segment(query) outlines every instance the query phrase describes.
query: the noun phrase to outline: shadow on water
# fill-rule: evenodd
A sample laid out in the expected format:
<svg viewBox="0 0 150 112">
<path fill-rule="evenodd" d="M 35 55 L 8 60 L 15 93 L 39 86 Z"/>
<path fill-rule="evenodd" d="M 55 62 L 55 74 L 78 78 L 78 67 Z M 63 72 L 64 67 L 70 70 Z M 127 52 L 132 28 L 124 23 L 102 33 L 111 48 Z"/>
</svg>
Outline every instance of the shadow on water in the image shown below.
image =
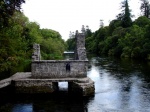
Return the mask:
<svg viewBox="0 0 150 112">
<path fill-rule="evenodd" d="M 8 87 L 1 90 L 0 91 L 0 96 L 1 94 L 0 101 L 0 112 L 88 112 L 88 110 L 87 105 L 90 100 L 94 98 L 92 97 L 83 97 L 72 94 L 68 94 L 68 91 L 67 91 L 63 89 L 52 94 L 15 94 L 15 93 L 11 91 L 11 87 Z"/>
</svg>

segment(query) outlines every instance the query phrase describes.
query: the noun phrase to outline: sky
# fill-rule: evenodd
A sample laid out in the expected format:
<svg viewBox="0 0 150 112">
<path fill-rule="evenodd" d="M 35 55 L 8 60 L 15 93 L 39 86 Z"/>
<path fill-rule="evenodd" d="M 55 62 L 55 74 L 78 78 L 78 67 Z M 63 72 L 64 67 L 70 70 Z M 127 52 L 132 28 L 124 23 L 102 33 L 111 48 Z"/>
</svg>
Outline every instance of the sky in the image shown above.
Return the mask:
<svg viewBox="0 0 150 112">
<path fill-rule="evenodd" d="M 26 0 L 26 3 L 22 5 L 22 9 L 24 14 L 28 17 L 30 21 L 35 22 L 37 22 L 40 26 L 40 28 L 46 28 L 54 30 L 60 33 L 60 34 L 64 40 L 68 40 L 70 31 L 74 33 L 77 29 L 80 33 L 82 25 L 86 26 L 88 25 L 92 32 L 93 32 L 99 29 L 100 25 L 100 20 L 103 20 L 104 24 L 104 26 L 108 26 L 110 21 L 116 18 L 116 14 L 117 16 L 121 11 L 120 9 L 122 0 Z M 131 13 L 135 15 L 134 19 L 138 17 L 140 14 L 140 8 L 139 10 L 140 4 L 140 0 L 129 0 L 129 7 L 132 11 Z"/>
</svg>

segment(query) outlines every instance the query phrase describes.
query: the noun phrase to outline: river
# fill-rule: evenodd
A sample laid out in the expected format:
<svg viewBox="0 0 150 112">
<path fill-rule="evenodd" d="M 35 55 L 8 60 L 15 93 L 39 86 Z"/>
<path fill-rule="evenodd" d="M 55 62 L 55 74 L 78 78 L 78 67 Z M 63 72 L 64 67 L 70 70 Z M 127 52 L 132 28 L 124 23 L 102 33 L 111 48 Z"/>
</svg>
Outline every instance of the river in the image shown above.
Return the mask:
<svg viewBox="0 0 150 112">
<path fill-rule="evenodd" d="M 91 57 L 87 75 L 95 82 L 95 95 L 90 97 L 80 97 L 70 96 L 67 92 L 67 83 L 59 83 L 61 91 L 54 95 L 44 94 L 37 95 L 33 95 L 21 94 L 22 95 L 15 94 L 11 94 L 11 91 L 6 89 L 4 92 L 1 92 L 0 103 L 0 112 L 150 112 L 150 62 L 139 61 L 135 61 L 127 59 L 122 59 L 97 57 L 92 59 Z"/>
</svg>

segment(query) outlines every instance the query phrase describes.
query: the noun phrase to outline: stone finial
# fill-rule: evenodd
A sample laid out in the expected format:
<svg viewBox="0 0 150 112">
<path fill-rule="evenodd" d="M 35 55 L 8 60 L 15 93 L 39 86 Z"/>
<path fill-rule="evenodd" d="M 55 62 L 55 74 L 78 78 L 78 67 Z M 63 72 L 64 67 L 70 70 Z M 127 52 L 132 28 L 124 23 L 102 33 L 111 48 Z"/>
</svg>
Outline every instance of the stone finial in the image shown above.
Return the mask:
<svg viewBox="0 0 150 112">
<path fill-rule="evenodd" d="M 82 27 L 81 32 L 85 34 L 85 28 L 83 24 Z"/>
<path fill-rule="evenodd" d="M 76 35 L 79 33 L 77 29 L 76 31 Z"/>
</svg>

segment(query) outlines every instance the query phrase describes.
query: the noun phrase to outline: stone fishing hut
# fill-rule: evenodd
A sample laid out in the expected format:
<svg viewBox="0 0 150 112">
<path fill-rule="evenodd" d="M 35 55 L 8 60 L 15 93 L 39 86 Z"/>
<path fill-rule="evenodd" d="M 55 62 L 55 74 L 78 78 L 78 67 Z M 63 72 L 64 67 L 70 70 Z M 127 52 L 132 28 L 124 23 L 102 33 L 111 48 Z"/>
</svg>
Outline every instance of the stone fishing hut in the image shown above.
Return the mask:
<svg viewBox="0 0 150 112">
<path fill-rule="evenodd" d="M 76 47 L 74 55 L 74 60 L 41 60 L 40 47 L 40 45 L 38 44 L 34 44 L 33 46 L 34 52 L 32 57 L 31 72 L 25 73 L 16 73 L 11 79 L 11 84 L 13 81 L 13 86 L 15 87 L 15 91 L 19 93 L 52 93 L 59 90 L 58 82 L 68 82 L 68 92 L 80 94 L 83 96 L 87 96 L 94 95 L 95 88 L 94 87 L 94 83 L 88 76 L 87 78 L 88 60 L 86 55 L 85 42 L 85 34 L 83 29 L 82 32 L 83 33 L 78 33 L 78 31 L 76 31 L 75 40 L 76 38 Z"/>
</svg>

